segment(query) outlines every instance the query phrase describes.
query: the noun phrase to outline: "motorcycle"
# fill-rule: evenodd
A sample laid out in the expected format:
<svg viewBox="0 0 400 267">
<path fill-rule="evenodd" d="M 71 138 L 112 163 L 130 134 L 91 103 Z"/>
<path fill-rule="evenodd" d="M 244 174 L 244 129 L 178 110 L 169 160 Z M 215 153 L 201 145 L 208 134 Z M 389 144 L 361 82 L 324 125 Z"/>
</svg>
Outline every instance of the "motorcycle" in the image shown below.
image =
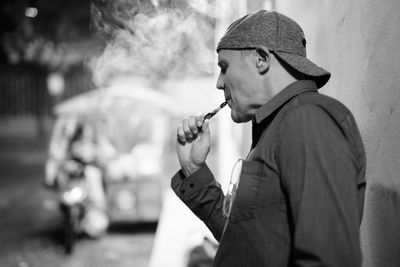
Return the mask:
<svg viewBox="0 0 400 267">
<path fill-rule="evenodd" d="M 84 166 L 78 162 L 71 160 L 65 163 L 65 170 L 66 172 L 65 179 L 61 185 L 59 183 L 59 200 L 60 208 L 62 212 L 64 221 L 63 223 L 64 233 L 64 244 L 65 252 L 68 254 L 72 253 L 76 239 L 76 237 L 82 233 L 82 221 L 85 216 L 88 196 L 84 174 Z"/>
</svg>

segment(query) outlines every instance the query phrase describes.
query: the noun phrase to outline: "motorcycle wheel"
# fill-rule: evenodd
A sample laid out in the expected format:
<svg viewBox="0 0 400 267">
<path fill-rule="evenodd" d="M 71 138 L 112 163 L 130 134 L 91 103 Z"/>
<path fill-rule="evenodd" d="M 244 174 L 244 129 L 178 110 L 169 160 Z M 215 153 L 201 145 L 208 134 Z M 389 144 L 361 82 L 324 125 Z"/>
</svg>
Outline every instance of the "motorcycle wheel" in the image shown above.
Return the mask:
<svg viewBox="0 0 400 267">
<path fill-rule="evenodd" d="M 70 207 L 66 209 L 65 218 L 65 226 L 64 224 L 65 230 L 64 228 L 65 237 L 64 235 L 65 241 L 64 239 L 65 252 L 70 255 L 73 251 L 74 246 L 76 238 L 76 234 L 78 219 L 78 215 L 74 210 L 72 207 Z"/>
</svg>

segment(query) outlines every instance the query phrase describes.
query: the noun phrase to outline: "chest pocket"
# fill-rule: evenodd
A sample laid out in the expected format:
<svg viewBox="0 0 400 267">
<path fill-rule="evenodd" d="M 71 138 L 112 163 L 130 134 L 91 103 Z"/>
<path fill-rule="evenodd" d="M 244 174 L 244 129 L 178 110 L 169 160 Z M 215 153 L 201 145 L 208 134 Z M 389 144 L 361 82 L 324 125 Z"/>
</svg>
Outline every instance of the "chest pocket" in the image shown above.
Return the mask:
<svg viewBox="0 0 400 267">
<path fill-rule="evenodd" d="M 253 161 L 243 161 L 242 170 L 240 176 L 240 180 L 239 185 L 237 189 L 235 200 L 234 200 L 230 217 L 230 221 L 235 222 L 254 218 L 256 216 L 257 204 L 257 200 L 259 189 L 260 182 L 262 178 L 262 169 L 263 165 L 259 162 Z"/>
</svg>

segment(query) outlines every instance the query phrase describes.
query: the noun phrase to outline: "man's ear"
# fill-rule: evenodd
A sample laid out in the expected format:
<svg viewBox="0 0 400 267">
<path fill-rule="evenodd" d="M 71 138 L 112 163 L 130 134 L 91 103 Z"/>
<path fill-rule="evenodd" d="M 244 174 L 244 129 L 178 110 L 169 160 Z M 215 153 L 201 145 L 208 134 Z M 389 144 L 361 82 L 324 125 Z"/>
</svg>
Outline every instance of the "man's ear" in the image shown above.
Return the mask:
<svg viewBox="0 0 400 267">
<path fill-rule="evenodd" d="M 256 66 L 260 74 L 264 74 L 269 70 L 270 66 L 270 62 L 271 56 L 269 50 L 265 47 L 261 46 L 261 47 L 256 48 Z"/>
</svg>

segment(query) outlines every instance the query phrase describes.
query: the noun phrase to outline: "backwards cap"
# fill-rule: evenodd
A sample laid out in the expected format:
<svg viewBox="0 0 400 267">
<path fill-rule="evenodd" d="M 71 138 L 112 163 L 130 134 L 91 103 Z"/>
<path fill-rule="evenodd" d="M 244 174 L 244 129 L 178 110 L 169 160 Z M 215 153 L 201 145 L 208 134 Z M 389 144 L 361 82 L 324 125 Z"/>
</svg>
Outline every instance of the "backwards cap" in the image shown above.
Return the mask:
<svg viewBox="0 0 400 267">
<path fill-rule="evenodd" d="M 306 42 L 303 30 L 296 22 L 284 15 L 274 11 L 270 12 L 265 10 L 261 10 L 256 13 L 249 14 L 233 22 L 229 27 L 217 46 L 217 52 L 223 49 L 237 50 L 246 49 L 253 49 L 265 46 L 280 59 L 301 73 L 305 74 L 307 78 L 315 81 L 319 89 L 326 84 L 332 74 L 312 62 L 306 57 Z"/>
</svg>

